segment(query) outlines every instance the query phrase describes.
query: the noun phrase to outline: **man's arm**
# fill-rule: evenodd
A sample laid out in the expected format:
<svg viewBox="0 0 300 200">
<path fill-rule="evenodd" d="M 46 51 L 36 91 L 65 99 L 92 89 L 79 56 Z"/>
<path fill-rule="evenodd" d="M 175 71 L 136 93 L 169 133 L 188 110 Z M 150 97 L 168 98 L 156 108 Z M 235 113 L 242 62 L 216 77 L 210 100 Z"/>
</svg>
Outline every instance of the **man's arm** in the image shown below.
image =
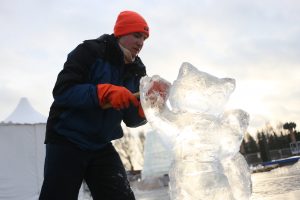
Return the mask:
<svg viewBox="0 0 300 200">
<path fill-rule="evenodd" d="M 65 62 L 63 70 L 59 74 L 55 86 L 53 90 L 53 95 L 55 100 L 57 104 L 68 107 L 94 107 L 99 105 L 98 102 L 96 87 L 95 85 L 89 83 L 88 79 L 89 73 L 89 69 L 93 62 L 95 62 L 95 58 L 88 49 L 84 42 L 77 47 L 69 54 L 66 62 Z"/>
</svg>

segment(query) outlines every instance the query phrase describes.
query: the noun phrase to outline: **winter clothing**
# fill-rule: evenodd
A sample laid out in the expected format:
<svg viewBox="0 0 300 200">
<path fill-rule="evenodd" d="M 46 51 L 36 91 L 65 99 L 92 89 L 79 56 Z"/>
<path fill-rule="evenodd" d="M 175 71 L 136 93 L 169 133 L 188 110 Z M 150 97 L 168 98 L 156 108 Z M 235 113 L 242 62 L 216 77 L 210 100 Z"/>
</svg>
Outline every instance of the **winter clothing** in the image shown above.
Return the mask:
<svg viewBox="0 0 300 200">
<path fill-rule="evenodd" d="M 143 40 L 133 35 L 129 37 L 122 37 L 123 34 L 138 32 L 148 33 L 148 27 L 144 19 L 136 13 L 127 11 L 120 14 L 115 27 L 116 36 L 106 34 L 97 39 L 87 40 L 76 47 L 68 56 L 63 69 L 59 74 L 53 92 L 54 101 L 50 109 L 46 130 L 46 155 L 44 173 L 44 180 L 39 200 L 52 200 L 56 199 L 71 200 L 77 199 L 81 183 L 85 179 L 94 200 L 136 200 L 127 179 L 125 170 L 118 154 L 112 145 L 111 141 L 122 137 L 123 133 L 121 125 L 122 120 L 129 127 L 136 127 L 146 123 L 141 104 L 133 94 L 139 91 L 139 83 L 142 76 L 146 75 L 145 67 L 140 58 L 129 51 L 130 56 L 126 55 L 124 48 L 136 48 L 143 45 Z M 120 47 L 120 40 L 125 41 L 125 47 Z M 107 104 L 111 105 L 108 109 Z"/>
<path fill-rule="evenodd" d="M 140 32 L 145 33 L 149 38 L 149 28 L 147 23 L 143 17 L 137 13 L 132 11 L 124 11 L 120 13 L 116 21 L 114 28 L 114 35 L 117 37 L 131 33 L 138 32 Z"/>
<path fill-rule="evenodd" d="M 111 141 L 122 137 L 121 120 L 129 127 L 136 127 L 146 123 L 140 103 L 132 93 L 138 92 L 140 78 L 146 74 L 145 67 L 139 57 L 136 57 L 133 63 L 125 64 L 124 55 L 114 35 L 106 34 L 97 39 L 85 41 L 74 49 L 68 56 L 63 69 L 59 74 L 53 91 L 54 101 L 51 107 L 47 123 L 45 144 L 47 143 L 44 176 L 44 180 L 39 200 L 51 200 L 56 199 L 73 200 L 77 199 L 80 186 L 84 178 L 88 185 L 94 200 L 136 200 L 129 185 L 123 165 L 118 154 L 112 146 Z M 110 103 L 112 108 L 100 108 L 106 103 Z"/>
<path fill-rule="evenodd" d="M 137 107 L 139 103 L 136 97 L 127 89 L 125 87 L 112 85 L 113 84 L 99 84 L 97 85 L 99 104 L 100 102 L 100 106 L 106 105 L 107 103 L 111 104 L 113 108 L 118 109 L 116 110 L 127 108 L 130 106 L 130 103 L 134 103 L 132 104 Z"/>
<path fill-rule="evenodd" d="M 85 41 L 74 49 L 69 55 L 63 69 L 59 74 L 53 91 L 54 101 L 51 107 L 47 124 L 46 137 L 45 143 L 69 143 L 74 144 L 82 149 L 89 150 L 98 150 L 115 139 L 121 138 L 123 134 L 121 126 L 122 119 L 128 127 L 136 127 L 146 123 L 146 119 L 139 116 L 136 101 L 127 108 L 118 110 L 112 108 L 106 109 L 102 109 L 99 105 L 101 103 L 101 93 L 110 94 L 103 100 L 116 101 L 119 99 L 111 97 L 112 92 L 101 91 L 101 87 L 96 88 L 98 84 L 109 84 L 114 85 L 113 88 L 124 87 L 123 90 L 127 89 L 127 95 L 129 92 L 136 93 L 139 89 L 139 79 L 146 74 L 145 67 L 138 56 L 133 63 L 125 64 L 123 54 L 114 35 L 104 35 L 97 39 Z M 113 105 L 118 108 L 117 103 Z M 98 98 L 100 95 L 100 103 Z"/>
<path fill-rule="evenodd" d="M 52 144 L 46 144 L 47 154 L 45 164 L 45 178 L 40 197 L 39 200 L 77 200 L 80 187 L 83 179 L 84 179 L 88 186 L 94 200 L 134 200 L 135 198 L 133 193 L 130 188 L 124 168 L 119 156 L 111 144 L 106 145 L 101 151 L 83 151 L 73 146 Z"/>
<path fill-rule="evenodd" d="M 154 81 L 152 85 L 149 89 L 147 93 L 149 93 L 146 95 L 150 95 L 154 93 L 154 94 L 158 94 L 163 98 L 164 102 L 167 98 L 168 91 L 170 86 L 168 84 L 161 81 Z"/>
</svg>

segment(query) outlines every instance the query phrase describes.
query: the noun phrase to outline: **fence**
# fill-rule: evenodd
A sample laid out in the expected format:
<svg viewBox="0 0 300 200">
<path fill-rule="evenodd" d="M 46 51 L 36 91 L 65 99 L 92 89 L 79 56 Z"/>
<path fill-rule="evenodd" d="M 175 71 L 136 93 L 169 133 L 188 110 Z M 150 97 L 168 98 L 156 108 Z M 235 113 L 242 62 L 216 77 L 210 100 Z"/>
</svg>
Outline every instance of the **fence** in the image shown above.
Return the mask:
<svg viewBox="0 0 300 200">
<path fill-rule="evenodd" d="M 283 148 L 285 149 L 270 150 L 269 152 L 271 161 L 272 160 L 276 160 L 286 158 L 292 156 L 293 156 L 293 154 L 290 148 Z M 261 163 L 264 161 L 262 161 L 260 152 L 255 153 L 245 154 L 244 156 L 246 160 L 249 165 L 256 165 Z"/>
</svg>

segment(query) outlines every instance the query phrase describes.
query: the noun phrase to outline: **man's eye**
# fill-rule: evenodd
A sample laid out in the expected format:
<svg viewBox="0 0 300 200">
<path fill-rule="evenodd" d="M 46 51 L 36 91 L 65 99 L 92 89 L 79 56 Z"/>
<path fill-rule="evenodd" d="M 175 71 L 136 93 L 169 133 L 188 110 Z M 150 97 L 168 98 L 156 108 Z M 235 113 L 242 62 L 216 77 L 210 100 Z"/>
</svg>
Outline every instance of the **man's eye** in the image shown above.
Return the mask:
<svg viewBox="0 0 300 200">
<path fill-rule="evenodd" d="M 133 36 L 138 39 L 142 39 L 141 38 L 144 40 L 148 39 L 147 38 L 144 34 L 140 33 L 133 33 Z"/>
<path fill-rule="evenodd" d="M 132 34 L 135 36 L 133 37 L 140 38 L 141 36 L 141 34 L 136 33 Z"/>
</svg>

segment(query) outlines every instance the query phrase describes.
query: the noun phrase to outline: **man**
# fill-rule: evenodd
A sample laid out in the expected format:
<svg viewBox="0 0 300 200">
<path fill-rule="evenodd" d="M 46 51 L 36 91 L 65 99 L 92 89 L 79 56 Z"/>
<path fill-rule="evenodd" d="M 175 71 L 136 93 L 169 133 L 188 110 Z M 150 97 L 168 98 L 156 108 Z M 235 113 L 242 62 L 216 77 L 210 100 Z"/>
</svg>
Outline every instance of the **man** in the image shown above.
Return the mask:
<svg viewBox="0 0 300 200">
<path fill-rule="evenodd" d="M 140 103 L 134 93 L 138 92 L 140 78 L 146 74 L 145 67 L 138 55 L 142 48 L 145 40 L 149 37 L 149 28 L 143 17 L 134 11 L 124 11 L 119 14 L 114 27 L 114 34 L 109 35 L 105 34 L 97 39 L 85 41 L 74 49 L 68 56 L 63 69 L 59 74 L 53 91 L 54 101 L 50 109 L 46 133 L 46 154 L 44 174 L 44 180 L 39 200 L 77 200 L 81 183 L 85 179 L 94 200 L 131 200 L 136 199 L 129 185 L 123 165 L 118 154 L 112 145 L 111 141 L 122 137 L 121 120 L 129 127 L 135 127 L 145 124 L 146 120 Z"/>
</svg>

